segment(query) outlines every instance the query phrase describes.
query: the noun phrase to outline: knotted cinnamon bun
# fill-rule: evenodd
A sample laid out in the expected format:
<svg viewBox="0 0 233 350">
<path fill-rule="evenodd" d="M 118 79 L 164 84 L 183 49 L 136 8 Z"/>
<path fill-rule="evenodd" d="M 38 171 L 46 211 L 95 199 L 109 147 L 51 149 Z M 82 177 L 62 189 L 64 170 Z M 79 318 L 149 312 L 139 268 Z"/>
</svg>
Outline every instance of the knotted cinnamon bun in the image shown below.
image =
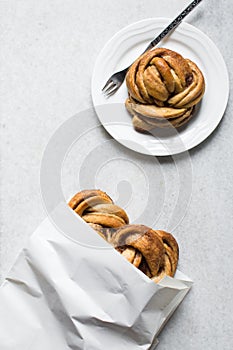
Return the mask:
<svg viewBox="0 0 233 350">
<path fill-rule="evenodd" d="M 121 208 L 113 203 L 112 199 L 104 192 L 100 190 L 83 190 L 75 195 L 68 203 L 71 208 L 85 221 L 94 229 L 104 238 L 108 241 L 115 229 L 121 226 L 128 224 L 129 220 L 127 215 L 125 211 Z"/>
<path fill-rule="evenodd" d="M 143 225 L 128 225 L 121 227 L 114 233 L 110 242 L 115 248 L 123 256 L 131 263 L 138 268 L 157 283 L 166 275 L 170 276 L 174 276 L 178 262 L 179 250 L 178 245 L 175 239 L 171 234 L 164 231 L 155 230 Z"/>
<path fill-rule="evenodd" d="M 202 73 L 195 63 L 188 59 L 183 58 L 180 54 L 165 48 L 157 48 L 145 53 L 136 60 L 129 69 L 126 76 L 126 80 L 129 96 L 125 102 L 127 110 L 133 117 L 133 124 L 136 130 L 140 132 L 148 132 L 157 127 L 167 127 L 172 126 L 176 128 L 187 123 L 193 114 L 195 105 L 202 99 L 205 89 L 205 81 Z"/>
<path fill-rule="evenodd" d="M 171 234 L 164 231 L 155 230 L 143 225 L 129 225 L 129 220 L 127 215 L 123 209 L 113 203 L 112 199 L 104 192 L 100 190 L 83 190 L 75 195 L 69 202 L 69 206 L 84 220 L 106 240 L 131 263 L 143 272 L 150 278 L 157 283 L 166 275 L 170 276 L 174 276 L 178 261 L 179 250 L 178 245 L 175 239 Z"/>
</svg>

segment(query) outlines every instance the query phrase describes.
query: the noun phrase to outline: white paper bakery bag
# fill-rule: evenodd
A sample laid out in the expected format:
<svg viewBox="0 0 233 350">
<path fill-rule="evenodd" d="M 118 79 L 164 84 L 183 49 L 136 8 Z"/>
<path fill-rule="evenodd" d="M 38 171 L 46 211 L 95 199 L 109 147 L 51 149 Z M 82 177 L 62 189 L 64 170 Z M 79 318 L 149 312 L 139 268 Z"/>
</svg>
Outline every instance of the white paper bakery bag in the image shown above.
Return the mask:
<svg viewBox="0 0 233 350">
<path fill-rule="evenodd" d="M 30 238 L 27 246 L 21 253 L 0 289 L 0 350 L 49 350 L 53 349 L 60 350 L 70 349 L 75 350 L 120 350 L 152 349 L 156 346 L 158 333 L 189 290 L 192 282 L 185 277 L 178 279 L 167 277 L 158 285 L 133 266 L 97 234 L 63 202 L 54 211 L 52 216 L 44 221 Z M 62 234 L 63 230 L 64 222 L 66 227 L 67 235 Z M 56 218 L 57 228 L 52 220 L 54 214 Z"/>
</svg>

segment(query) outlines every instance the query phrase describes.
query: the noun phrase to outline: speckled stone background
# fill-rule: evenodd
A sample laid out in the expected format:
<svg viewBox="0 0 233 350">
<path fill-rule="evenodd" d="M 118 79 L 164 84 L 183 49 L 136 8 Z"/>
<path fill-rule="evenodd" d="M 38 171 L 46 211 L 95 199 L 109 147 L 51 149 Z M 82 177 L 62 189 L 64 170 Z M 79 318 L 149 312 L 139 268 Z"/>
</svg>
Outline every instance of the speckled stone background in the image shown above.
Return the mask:
<svg viewBox="0 0 233 350">
<path fill-rule="evenodd" d="M 115 1 L 99 0 L 55 0 L 37 0 L 7 1 L 1 0 L 0 5 L 0 48 L 0 98 L 1 118 L 0 141 L 1 148 L 0 217 L 1 230 L 0 243 L 0 272 L 2 281 L 28 237 L 36 228 L 46 215 L 41 201 L 39 175 L 41 161 L 45 147 L 56 129 L 69 118 L 80 111 L 92 108 L 90 89 L 91 77 L 96 57 L 105 43 L 115 32 L 134 21 L 155 16 L 174 17 L 190 1 L 156 0 L 119 0 Z M 144 223 L 153 224 L 153 216 L 163 201 L 164 189 L 171 195 L 166 200 L 163 216 L 155 222 L 168 227 L 166 218 L 176 199 L 180 182 L 179 172 L 190 175 L 190 179 L 183 179 L 192 186 L 192 196 L 188 207 L 190 186 L 186 186 L 188 193 L 183 193 L 184 205 L 180 207 L 180 219 L 173 232 L 179 242 L 181 250 L 179 268 L 195 281 L 192 290 L 161 333 L 158 349 L 191 350 L 231 350 L 233 346 L 233 249 L 233 184 L 232 179 L 233 165 L 232 160 L 233 130 L 232 114 L 233 102 L 231 93 L 223 121 L 211 136 L 187 155 L 157 159 L 142 158 L 118 145 L 101 127 L 70 152 L 65 162 L 62 180 L 65 194 L 67 198 L 82 186 L 95 185 L 104 189 L 119 203 L 127 207 L 131 218 L 137 220 L 143 210 Z M 227 64 L 232 86 L 233 57 L 232 38 L 233 16 L 233 2 L 228 0 L 203 0 L 203 2 L 186 20 L 206 33 L 218 46 Z M 118 163 L 107 162 L 90 181 L 86 175 L 90 172 L 94 160 L 104 164 L 106 148 L 94 157 L 87 152 L 93 144 L 107 142 L 109 159 L 118 157 Z M 150 190 L 154 195 L 154 201 L 147 202 L 148 180 Z M 143 169 L 155 177 L 147 176 L 137 169 Z M 125 193 L 129 194 L 131 202 L 125 203 Z M 127 165 L 121 158 L 122 153 L 127 159 Z M 88 157 L 88 161 L 83 165 L 82 158 Z M 192 169 L 190 173 L 190 160 Z"/>
</svg>

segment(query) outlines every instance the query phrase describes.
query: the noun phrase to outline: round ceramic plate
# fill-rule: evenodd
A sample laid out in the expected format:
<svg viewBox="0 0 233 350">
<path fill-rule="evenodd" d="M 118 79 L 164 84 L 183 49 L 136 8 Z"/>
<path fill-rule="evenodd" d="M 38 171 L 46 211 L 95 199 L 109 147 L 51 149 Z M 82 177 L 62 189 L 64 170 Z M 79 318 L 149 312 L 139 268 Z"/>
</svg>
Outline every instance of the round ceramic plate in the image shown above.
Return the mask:
<svg viewBox="0 0 233 350">
<path fill-rule="evenodd" d="M 151 40 L 164 28 L 172 21 L 163 17 L 145 20 L 131 24 L 120 31 L 111 38 L 104 47 L 98 57 L 94 69 L 92 80 L 92 97 L 94 106 L 97 114 L 100 121 L 111 136 L 125 146 L 135 151 L 146 154 L 161 156 L 176 154 L 191 149 L 206 139 L 218 125 L 224 113 L 227 103 L 229 91 L 229 81 L 227 69 L 222 56 L 215 44 L 202 32 L 196 28 L 186 23 L 181 23 L 178 28 L 174 31 L 157 46 L 160 47 L 165 47 L 178 52 L 183 56 L 192 60 L 196 63 L 204 74 L 206 85 L 206 90 L 203 99 L 196 109 L 195 114 L 191 120 L 183 127 L 176 130 L 171 130 L 157 129 L 155 135 L 142 134 L 135 131 L 131 123 L 132 118 L 126 109 L 124 104 L 128 95 L 125 81 L 115 94 L 107 99 L 101 91 L 107 80 L 113 73 L 126 67 L 130 64 L 140 55 Z"/>
</svg>

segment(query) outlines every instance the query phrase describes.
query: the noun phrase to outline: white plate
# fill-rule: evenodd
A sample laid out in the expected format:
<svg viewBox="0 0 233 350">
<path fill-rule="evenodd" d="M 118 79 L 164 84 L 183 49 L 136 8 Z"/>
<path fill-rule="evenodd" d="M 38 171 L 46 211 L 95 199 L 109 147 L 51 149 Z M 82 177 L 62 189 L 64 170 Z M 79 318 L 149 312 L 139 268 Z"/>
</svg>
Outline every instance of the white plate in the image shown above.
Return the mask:
<svg viewBox="0 0 233 350">
<path fill-rule="evenodd" d="M 131 121 L 131 117 L 125 108 L 124 103 L 127 97 L 127 89 L 124 81 L 120 89 L 111 98 L 106 98 L 101 91 L 106 81 L 113 73 L 126 67 L 131 63 L 140 55 L 147 45 L 171 20 L 164 18 L 153 18 L 134 23 L 124 28 L 112 37 L 103 48 L 98 57 L 95 65 L 92 80 L 92 97 L 94 106 L 100 121 L 111 136 L 125 146 L 135 151 L 146 154 L 161 156 L 176 154 L 191 149 L 206 139 L 218 125 L 224 113 L 227 103 L 229 91 L 229 81 L 227 69 L 222 56 L 218 49 L 215 45 L 206 35 L 196 28 L 186 23 L 181 23 L 179 27 L 167 38 L 162 41 L 158 46 L 168 48 L 178 52 L 185 57 L 194 61 L 202 71 L 204 75 L 206 83 L 206 90 L 203 98 L 196 111 L 195 116 L 191 119 L 187 125 L 174 132 L 166 131 L 158 129 L 158 135 L 154 136 L 145 134 L 140 134 L 134 130 Z"/>
</svg>

